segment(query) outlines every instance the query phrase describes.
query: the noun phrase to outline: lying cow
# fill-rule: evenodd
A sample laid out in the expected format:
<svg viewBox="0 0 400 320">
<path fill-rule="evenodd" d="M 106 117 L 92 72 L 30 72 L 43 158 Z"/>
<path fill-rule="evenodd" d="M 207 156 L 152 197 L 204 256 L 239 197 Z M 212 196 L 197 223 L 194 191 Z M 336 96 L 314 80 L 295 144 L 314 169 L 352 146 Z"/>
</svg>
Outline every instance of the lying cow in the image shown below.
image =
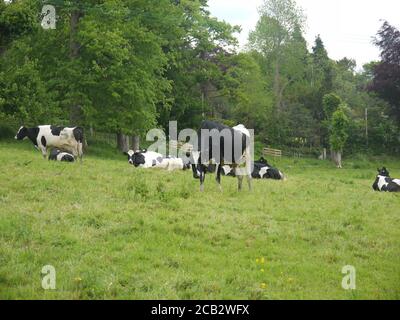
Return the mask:
<svg viewBox="0 0 400 320">
<path fill-rule="evenodd" d="M 65 162 L 74 162 L 75 160 L 74 156 L 72 154 L 65 152 L 60 151 L 62 150 L 56 149 L 52 149 L 48 158 L 49 160 Z"/>
<path fill-rule="evenodd" d="M 139 150 L 134 152 L 133 150 L 129 150 L 129 151 L 125 153 L 128 157 L 128 162 L 136 167 L 149 168 L 160 168 L 165 169 L 169 171 L 180 170 L 185 170 L 190 168 L 190 164 L 188 160 L 183 159 L 169 156 L 164 158 L 162 154 L 156 152 L 144 150 Z"/>
<path fill-rule="evenodd" d="M 376 169 L 378 170 L 378 174 L 375 181 L 373 185 L 373 189 L 376 191 L 391 192 L 400 192 L 400 179 L 391 179 L 388 171 L 384 166 L 382 169 Z"/>
<path fill-rule="evenodd" d="M 200 178 L 200 191 L 204 191 L 204 184 L 205 178 L 210 162 L 216 164 L 216 180 L 222 192 L 221 181 L 221 176 L 224 165 L 232 167 L 236 177 L 238 178 L 238 189 L 241 190 L 243 178 L 246 175 L 250 191 L 251 189 L 251 165 L 250 142 L 250 133 L 242 124 L 232 128 L 212 121 L 203 121 L 198 132 L 198 144 L 197 149 L 191 152 L 191 159 L 193 174 L 194 178 Z M 242 165 L 246 165 L 244 169 L 238 167 Z"/>
<path fill-rule="evenodd" d="M 262 157 L 262 158 L 254 163 L 252 174 L 253 179 L 267 179 L 280 180 L 284 180 L 285 178 L 282 172 L 275 168 L 269 165 L 267 161 Z"/>
<path fill-rule="evenodd" d="M 252 178 L 257 179 L 265 179 L 284 180 L 285 178 L 282 172 L 277 169 L 270 166 L 264 158 L 259 159 L 261 160 L 256 161 L 253 163 Z M 230 166 L 223 166 L 222 169 L 222 174 L 228 176 L 235 176 L 234 171 Z"/>
<path fill-rule="evenodd" d="M 149 168 L 156 167 L 160 165 L 163 159 L 163 156 L 159 153 L 154 152 L 145 150 L 136 150 L 138 151 L 128 150 L 130 151 L 123 153 L 128 156 L 128 163 L 133 165 L 136 167 Z"/>
<path fill-rule="evenodd" d="M 37 127 L 29 128 L 22 126 L 18 131 L 14 139 L 21 140 L 29 138 L 36 148 L 41 151 L 44 158 L 47 159 L 47 148 L 57 148 L 72 153 L 75 158 L 79 157 L 82 162 L 83 154 L 83 138 L 84 140 L 83 129 L 80 127 L 59 127 L 48 125 L 43 125 Z"/>
</svg>

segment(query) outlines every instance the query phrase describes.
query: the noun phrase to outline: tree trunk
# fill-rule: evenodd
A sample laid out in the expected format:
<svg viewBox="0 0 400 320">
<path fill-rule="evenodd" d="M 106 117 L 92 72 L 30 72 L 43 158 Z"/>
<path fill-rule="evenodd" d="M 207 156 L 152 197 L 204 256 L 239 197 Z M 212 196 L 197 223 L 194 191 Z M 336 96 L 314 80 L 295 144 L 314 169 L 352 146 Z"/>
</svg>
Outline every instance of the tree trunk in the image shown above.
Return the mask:
<svg viewBox="0 0 400 320">
<path fill-rule="evenodd" d="M 76 9 L 71 12 L 70 21 L 70 48 L 69 54 L 71 61 L 75 60 L 79 58 L 80 50 L 80 45 L 76 40 L 79 21 L 83 14 L 80 10 Z M 71 125 L 82 125 L 83 114 L 81 106 L 77 97 L 72 102 L 70 106 L 70 119 Z"/>
<path fill-rule="evenodd" d="M 129 149 L 129 136 L 125 135 L 121 133 L 117 133 L 117 148 L 122 152 L 127 152 Z"/>
<path fill-rule="evenodd" d="M 337 168 L 342 168 L 342 155 L 341 151 L 333 151 L 332 153 L 332 157 L 335 164 L 336 164 Z"/>
<path fill-rule="evenodd" d="M 138 136 L 132 136 L 131 139 L 131 149 L 135 151 L 139 150 L 140 148 L 140 137 Z"/>
</svg>

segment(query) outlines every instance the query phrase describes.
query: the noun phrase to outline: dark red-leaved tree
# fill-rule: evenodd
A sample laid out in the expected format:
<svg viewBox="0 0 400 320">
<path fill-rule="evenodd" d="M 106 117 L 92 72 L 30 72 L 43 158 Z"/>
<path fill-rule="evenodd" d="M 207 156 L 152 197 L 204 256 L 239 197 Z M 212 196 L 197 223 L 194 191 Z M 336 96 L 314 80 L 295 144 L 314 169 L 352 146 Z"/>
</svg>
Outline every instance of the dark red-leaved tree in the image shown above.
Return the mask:
<svg viewBox="0 0 400 320">
<path fill-rule="evenodd" d="M 374 42 L 381 50 L 381 57 L 382 61 L 374 66 L 373 71 L 373 81 L 369 89 L 375 92 L 390 104 L 390 115 L 396 119 L 396 123 L 400 125 L 400 31 L 385 21 L 383 25 L 377 34 Z"/>
</svg>

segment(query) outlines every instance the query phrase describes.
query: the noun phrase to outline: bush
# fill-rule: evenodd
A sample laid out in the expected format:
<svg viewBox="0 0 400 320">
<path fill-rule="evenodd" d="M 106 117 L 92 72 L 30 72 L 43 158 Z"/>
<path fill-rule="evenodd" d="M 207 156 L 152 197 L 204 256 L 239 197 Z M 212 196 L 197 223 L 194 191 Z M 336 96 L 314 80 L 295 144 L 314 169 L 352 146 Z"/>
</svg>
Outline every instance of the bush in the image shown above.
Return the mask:
<svg viewBox="0 0 400 320">
<path fill-rule="evenodd" d="M 13 125 L 7 123 L 1 122 L 0 123 L 0 140 L 6 140 L 11 139 L 15 136 L 16 130 Z"/>
</svg>

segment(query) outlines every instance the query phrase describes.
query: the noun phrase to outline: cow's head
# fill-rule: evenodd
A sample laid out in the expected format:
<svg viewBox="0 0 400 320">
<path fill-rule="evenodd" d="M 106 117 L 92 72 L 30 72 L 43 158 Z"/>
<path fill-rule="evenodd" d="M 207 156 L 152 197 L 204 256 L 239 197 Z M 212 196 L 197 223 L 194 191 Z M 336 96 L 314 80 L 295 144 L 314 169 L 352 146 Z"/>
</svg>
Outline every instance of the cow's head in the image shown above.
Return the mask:
<svg viewBox="0 0 400 320">
<path fill-rule="evenodd" d="M 26 127 L 22 126 L 21 126 L 17 133 L 15 137 L 16 140 L 22 140 L 27 137 L 28 133 L 28 129 Z"/>
<path fill-rule="evenodd" d="M 265 165 L 269 165 L 267 161 L 264 157 L 261 157 L 257 162 Z"/>
<path fill-rule="evenodd" d="M 130 150 L 124 154 L 128 156 L 128 162 L 136 167 L 138 167 L 145 164 L 145 156 L 144 154 L 148 151 L 146 150 L 141 150 L 136 151 Z"/>
<path fill-rule="evenodd" d="M 379 169 L 377 169 L 379 177 L 380 176 L 389 177 L 389 171 L 385 168 L 387 167 L 383 167 L 382 169 L 377 168 Z"/>
</svg>

